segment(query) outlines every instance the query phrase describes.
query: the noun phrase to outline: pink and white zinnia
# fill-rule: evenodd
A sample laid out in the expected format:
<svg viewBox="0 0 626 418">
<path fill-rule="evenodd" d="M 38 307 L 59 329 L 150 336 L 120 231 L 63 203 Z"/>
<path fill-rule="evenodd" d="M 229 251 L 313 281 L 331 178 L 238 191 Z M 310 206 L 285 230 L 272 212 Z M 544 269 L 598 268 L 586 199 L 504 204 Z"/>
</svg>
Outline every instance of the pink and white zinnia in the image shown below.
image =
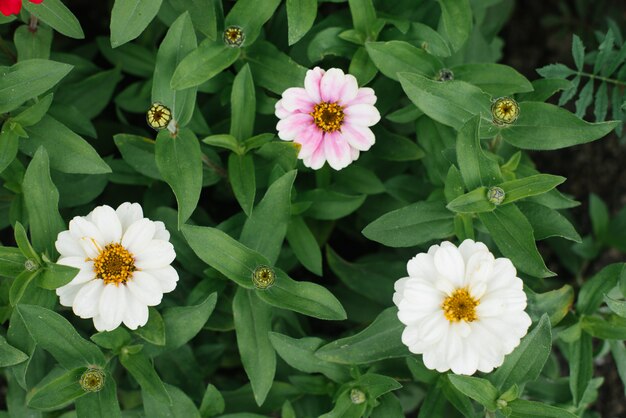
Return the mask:
<svg viewBox="0 0 626 418">
<path fill-rule="evenodd" d="M 278 137 L 286 141 L 293 141 L 301 146 L 298 158 L 303 160 L 304 165 L 313 169 L 320 169 L 326 161 L 335 170 L 343 169 L 358 158 L 361 151 L 367 151 L 375 142 L 375 137 L 370 128 L 380 120 L 380 114 L 374 106 L 377 99 L 373 89 L 369 88 L 359 88 L 355 77 L 336 68 L 332 68 L 326 71 L 318 67 L 306 72 L 304 87 L 293 87 L 284 91 L 281 99 L 276 103 L 275 114 L 280 120 L 277 125 Z"/>
<path fill-rule="evenodd" d="M 76 315 L 82 318 L 92 318 L 97 331 L 112 331 L 123 323 L 130 329 L 135 329 L 146 324 L 148 320 L 148 306 L 155 306 L 161 302 L 163 294 L 175 290 L 179 276 L 171 265 L 176 255 L 170 240 L 170 235 L 162 222 L 144 218 L 140 204 L 125 202 L 116 209 L 106 205 L 97 207 L 85 217 L 77 216 L 69 222 L 69 230 L 59 232 L 55 245 L 61 256 L 56 263 L 78 268 L 79 272 L 68 284 L 56 289 L 61 305 L 71 307 Z"/>
</svg>

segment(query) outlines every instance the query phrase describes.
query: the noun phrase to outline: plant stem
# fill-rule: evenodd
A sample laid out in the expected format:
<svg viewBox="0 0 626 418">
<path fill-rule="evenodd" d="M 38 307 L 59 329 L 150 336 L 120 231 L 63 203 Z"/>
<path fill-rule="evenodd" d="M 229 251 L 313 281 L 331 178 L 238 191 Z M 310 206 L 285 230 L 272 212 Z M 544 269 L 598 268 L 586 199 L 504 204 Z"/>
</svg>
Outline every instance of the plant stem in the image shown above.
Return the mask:
<svg viewBox="0 0 626 418">
<path fill-rule="evenodd" d="M 625 86 L 626 88 L 626 82 L 619 80 L 593 74 L 592 73 L 582 72 L 577 72 L 578 76 L 583 76 L 587 77 L 591 79 L 595 79 L 613 84 L 620 86 Z"/>
</svg>

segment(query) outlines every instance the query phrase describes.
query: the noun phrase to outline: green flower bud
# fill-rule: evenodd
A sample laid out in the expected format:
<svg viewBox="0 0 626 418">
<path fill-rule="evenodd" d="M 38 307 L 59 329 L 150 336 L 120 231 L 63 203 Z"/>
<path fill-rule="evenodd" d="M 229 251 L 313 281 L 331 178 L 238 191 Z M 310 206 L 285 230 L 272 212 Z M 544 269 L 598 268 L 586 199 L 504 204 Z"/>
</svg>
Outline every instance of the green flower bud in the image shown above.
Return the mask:
<svg viewBox="0 0 626 418">
<path fill-rule="evenodd" d="M 245 39 L 245 35 L 241 27 L 235 26 L 228 26 L 224 31 L 223 35 L 223 39 L 226 45 L 232 47 L 240 47 L 243 43 Z"/>
<path fill-rule="evenodd" d="M 94 368 L 88 368 L 82 375 L 79 382 L 82 388 L 86 392 L 96 392 L 100 391 L 104 387 L 105 381 L 105 376 L 104 372 L 100 369 Z"/>
<path fill-rule="evenodd" d="M 444 68 L 439 71 L 438 77 L 438 81 L 450 81 L 454 80 L 454 76 L 453 72 L 450 69 Z"/>
<path fill-rule="evenodd" d="M 259 289 L 266 289 L 273 285 L 275 278 L 275 274 L 274 270 L 270 267 L 263 265 L 259 265 L 254 271 L 252 275 L 252 281 L 255 287 Z"/>
<path fill-rule="evenodd" d="M 351 402 L 354 404 L 361 404 L 365 402 L 366 400 L 366 396 L 364 392 L 359 389 L 355 388 L 351 390 L 350 395 Z"/>
<path fill-rule="evenodd" d="M 519 107 L 516 101 L 511 98 L 507 97 L 502 97 L 495 100 L 491 107 L 492 118 L 495 125 L 508 125 L 514 123 L 517 119 L 519 115 L 520 111 Z"/>
<path fill-rule="evenodd" d="M 35 260 L 31 259 L 27 259 L 24 263 L 24 265 L 25 269 L 32 272 L 32 271 L 36 271 L 39 267 L 38 263 Z"/>
<path fill-rule="evenodd" d="M 489 189 L 487 193 L 487 197 L 488 201 L 496 205 L 500 205 L 502 203 L 506 196 L 504 190 L 501 188 L 496 186 Z"/>
</svg>

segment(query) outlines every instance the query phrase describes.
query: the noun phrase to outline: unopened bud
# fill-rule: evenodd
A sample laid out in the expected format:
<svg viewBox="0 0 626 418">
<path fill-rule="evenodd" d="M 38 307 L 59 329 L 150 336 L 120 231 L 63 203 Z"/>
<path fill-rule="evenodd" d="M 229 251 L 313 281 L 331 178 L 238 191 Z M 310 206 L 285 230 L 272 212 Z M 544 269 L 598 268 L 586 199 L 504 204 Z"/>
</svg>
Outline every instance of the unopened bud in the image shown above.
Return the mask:
<svg viewBox="0 0 626 418">
<path fill-rule="evenodd" d="M 255 287 L 259 289 L 266 289 L 271 286 L 272 286 L 275 280 L 275 273 L 273 269 L 269 267 L 264 265 L 259 265 L 254 271 L 252 276 L 252 280 Z"/>
<path fill-rule="evenodd" d="M 96 392 L 100 391 L 104 387 L 105 381 L 105 375 L 103 371 L 99 369 L 95 368 L 88 368 L 82 375 L 80 379 L 80 384 L 83 390 L 87 392 Z"/>
<path fill-rule="evenodd" d="M 501 188 L 496 186 L 489 189 L 487 193 L 487 197 L 488 201 L 496 205 L 500 205 L 502 203 L 506 196 L 504 190 Z"/>
</svg>

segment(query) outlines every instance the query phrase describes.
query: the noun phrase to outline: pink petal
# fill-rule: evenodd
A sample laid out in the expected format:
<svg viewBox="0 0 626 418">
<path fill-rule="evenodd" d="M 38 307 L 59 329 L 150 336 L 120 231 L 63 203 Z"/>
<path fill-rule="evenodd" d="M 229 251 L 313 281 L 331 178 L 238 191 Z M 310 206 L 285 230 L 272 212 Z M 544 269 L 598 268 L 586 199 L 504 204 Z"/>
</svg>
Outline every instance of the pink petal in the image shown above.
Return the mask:
<svg viewBox="0 0 626 418">
<path fill-rule="evenodd" d="M 312 126 L 302 133 L 304 134 L 300 136 L 294 140 L 302 146 L 299 152 L 298 158 L 303 159 L 307 159 L 316 151 L 324 137 L 324 133 L 315 126 Z"/>
<path fill-rule="evenodd" d="M 324 148 L 324 140 L 322 136 L 322 140 L 320 140 L 317 147 L 308 158 L 303 158 L 303 162 L 305 166 L 310 168 L 316 170 L 320 169 L 324 164 L 326 162 L 326 158 Z"/>
<path fill-rule="evenodd" d="M 276 126 L 279 138 L 283 140 L 290 141 L 294 140 L 297 137 L 307 128 L 313 124 L 313 117 L 304 113 L 297 113 L 279 121 Z"/>
<path fill-rule="evenodd" d="M 375 142 L 375 137 L 372 131 L 367 127 L 356 125 L 348 124 L 344 124 L 341 130 L 343 134 L 343 138 L 355 149 L 359 151 L 368 151 Z"/>
<path fill-rule="evenodd" d="M 377 98 L 373 89 L 367 87 L 363 88 L 359 88 L 356 97 L 349 102 L 344 104 L 346 106 L 350 106 L 358 104 L 366 104 L 373 105 L 377 102 Z"/>
<path fill-rule="evenodd" d="M 359 157 L 360 155 L 360 151 L 357 149 L 353 147 L 350 148 L 351 152 L 351 157 L 352 161 L 356 161 Z"/>
<path fill-rule="evenodd" d="M 0 11 L 3 15 L 8 16 L 12 14 L 17 14 L 20 12 L 22 4 L 22 0 L 0 0 Z"/>
<path fill-rule="evenodd" d="M 356 78 L 352 75 L 346 74 L 342 88 L 339 93 L 339 103 L 342 104 L 349 103 L 354 100 L 357 96 L 359 90 L 358 85 Z"/>
<path fill-rule="evenodd" d="M 336 170 L 340 170 L 348 166 L 352 161 L 352 156 L 349 143 L 345 140 L 340 132 L 332 132 L 324 135 L 323 143 L 325 156 L 330 166 Z"/>
<path fill-rule="evenodd" d="M 44 0 L 29 0 L 31 3 L 39 4 Z"/>
<path fill-rule="evenodd" d="M 321 96 L 322 101 L 327 102 L 338 102 L 341 98 L 340 94 L 343 88 L 345 81 L 345 76 L 344 72 L 340 69 L 334 68 L 330 68 L 324 75 L 322 79 L 320 84 Z"/>
<path fill-rule="evenodd" d="M 309 96 L 313 101 L 317 103 L 321 102 L 320 83 L 325 71 L 319 67 L 315 67 L 314 69 L 308 70 L 306 75 L 304 84 L 307 92 Z"/>
<path fill-rule="evenodd" d="M 288 111 L 283 107 L 282 103 L 282 99 L 275 104 L 275 116 L 279 118 L 279 119 L 283 119 L 292 114 Z"/>
<path fill-rule="evenodd" d="M 299 112 L 308 113 L 312 112 L 314 107 L 315 103 L 309 96 L 307 92 L 304 88 L 299 88 L 293 87 L 284 91 L 282 95 L 282 107 L 290 112 L 294 112 L 299 111 Z"/>
<path fill-rule="evenodd" d="M 345 108 L 344 113 L 346 116 L 344 123 L 346 123 L 364 126 L 371 126 L 377 123 L 380 119 L 380 115 L 378 111 L 374 106 L 365 104 L 357 104 Z"/>
</svg>

